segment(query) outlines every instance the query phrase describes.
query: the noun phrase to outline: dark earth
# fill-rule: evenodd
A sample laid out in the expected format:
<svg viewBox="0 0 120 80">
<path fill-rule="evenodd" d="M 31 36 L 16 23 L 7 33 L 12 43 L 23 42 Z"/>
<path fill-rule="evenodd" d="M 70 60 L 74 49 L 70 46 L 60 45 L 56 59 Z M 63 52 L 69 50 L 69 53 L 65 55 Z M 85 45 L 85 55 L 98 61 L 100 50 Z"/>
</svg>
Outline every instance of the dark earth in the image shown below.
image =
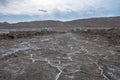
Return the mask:
<svg viewBox="0 0 120 80">
<path fill-rule="evenodd" d="M 2 39 L 2 36 L 0 39 L 0 80 L 120 80 L 120 30 L 118 29 L 112 29 L 110 30 L 97 30 L 82 32 L 73 33 L 73 32 L 56 33 L 48 34 L 37 35 L 30 37 L 14 38 L 10 39 L 8 38 Z"/>
</svg>

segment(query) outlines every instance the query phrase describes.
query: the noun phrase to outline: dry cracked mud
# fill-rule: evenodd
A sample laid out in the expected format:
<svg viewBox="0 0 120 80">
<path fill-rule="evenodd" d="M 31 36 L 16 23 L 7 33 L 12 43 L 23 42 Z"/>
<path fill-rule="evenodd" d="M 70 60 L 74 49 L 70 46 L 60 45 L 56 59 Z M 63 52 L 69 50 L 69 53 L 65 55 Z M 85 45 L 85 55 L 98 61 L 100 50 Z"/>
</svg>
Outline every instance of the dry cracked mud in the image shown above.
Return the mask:
<svg viewBox="0 0 120 80">
<path fill-rule="evenodd" d="M 60 33 L 56 34 L 53 34 L 37 36 L 30 38 L 24 38 L 9 40 L 1 40 L 0 43 L 0 80 L 120 80 L 120 54 L 119 50 L 116 51 L 117 48 L 120 49 L 120 45 L 114 46 L 109 46 L 109 42 L 105 37 L 93 35 L 89 35 L 73 33 L 64 33 L 58 34 Z"/>
</svg>

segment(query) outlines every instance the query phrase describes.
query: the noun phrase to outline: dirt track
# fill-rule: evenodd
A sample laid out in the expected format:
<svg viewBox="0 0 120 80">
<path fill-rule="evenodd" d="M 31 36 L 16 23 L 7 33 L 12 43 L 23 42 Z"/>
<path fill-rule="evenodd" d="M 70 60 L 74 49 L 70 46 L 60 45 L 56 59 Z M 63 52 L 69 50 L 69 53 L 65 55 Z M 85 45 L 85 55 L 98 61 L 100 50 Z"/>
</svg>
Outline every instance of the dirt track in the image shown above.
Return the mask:
<svg viewBox="0 0 120 80">
<path fill-rule="evenodd" d="M 1 40 L 0 43 L 0 80 L 120 80 L 120 53 L 119 48 L 120 50 L 120 45 L 110 45 L 110 41 L 105 37 L 99 35 L 95 35 L 84 33 L 86 34 L 74 33 L 58 33 L 56 34 L 51 34 L 47 35 L 35 36 L 31 38 L 24 38 L 9 40 Z"/>
</svg>

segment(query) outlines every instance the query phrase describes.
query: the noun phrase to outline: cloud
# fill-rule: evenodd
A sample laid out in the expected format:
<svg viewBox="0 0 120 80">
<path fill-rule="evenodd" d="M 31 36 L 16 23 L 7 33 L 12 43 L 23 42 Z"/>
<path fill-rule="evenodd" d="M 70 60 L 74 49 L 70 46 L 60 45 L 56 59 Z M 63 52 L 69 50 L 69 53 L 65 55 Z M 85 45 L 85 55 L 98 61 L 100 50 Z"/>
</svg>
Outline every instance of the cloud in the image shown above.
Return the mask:
<svg viewBox="0 0 120 80">
<path fill-rule="evenodd" d="M 15 14 L 22 15 L 50 15 L 55 14 L 53 13 L 57 11 L 65 13 L 74 12 L 83 12 L 87 11 L 85 12 L 92 10 L 96 10 L 102 8 L 101 6 L 101 2 L 98 0 L 92 1 L 94 0 L 21 0 L 23 1 L 19 0 L 3 0 L 5 1 L 1 0 L 3 1 L 1 2 L 8 1 L 7 5 L 3 6 L 4 5 L 0 6 L 0 11 L 1 9 L 0 13 L 3 14 L 10 14 L 17 15 Z M 48 12 L 45 14 L 40 12 Z"/>
<path fill-rule="evenodd" d="M 47 12 L 47 10 L 39 9 L 38 10 L 38 11 L 45 12 Z"/>
<path fill-rule="evenodd" d="M 100 16 L 117 15 L 115 14 L 120 15 L 120 0 L 115 0 L 117 1 L 113 0 L 0 0 L 0 4 L 3 4 L 1 5 L 0 6 L 0 15 L 17 15 L 18 17 L 18 15 L 22 16 L 20 15 L 33 16 L 31 17 L 36 16 L 40 16 L 40 18 L 45 19 L 61 19 L 65 20 L 70 19 L 74 19 L 84 17 L 89 17 Z"/>
</svg>

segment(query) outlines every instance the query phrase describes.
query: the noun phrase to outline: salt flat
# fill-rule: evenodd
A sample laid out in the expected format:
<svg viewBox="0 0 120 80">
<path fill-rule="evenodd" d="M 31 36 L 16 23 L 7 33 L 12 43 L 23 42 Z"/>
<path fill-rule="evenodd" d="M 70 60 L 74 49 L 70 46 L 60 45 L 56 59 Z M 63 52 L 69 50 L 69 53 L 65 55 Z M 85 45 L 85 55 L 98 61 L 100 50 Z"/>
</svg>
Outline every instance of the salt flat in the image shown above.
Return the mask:
<svg viewBox="0 0 120 80">
<path fill-rule="evenodd" d="M 116 50 L 120 45 L 116 45 L 112 46 L 108 45 L 111 43 L 104 37 L 99 35 L 95 35 L 84 33 L 86 34 L 78 33 L 74 33 L 68 32 L 66 33 L 49 34 L 45 35 L 35 36 L 28 38 L 24 38 L 5 40 L 1 40 L 0 43 L 0 80 L 120 80 L 120 52 Z"/>
</svg>

